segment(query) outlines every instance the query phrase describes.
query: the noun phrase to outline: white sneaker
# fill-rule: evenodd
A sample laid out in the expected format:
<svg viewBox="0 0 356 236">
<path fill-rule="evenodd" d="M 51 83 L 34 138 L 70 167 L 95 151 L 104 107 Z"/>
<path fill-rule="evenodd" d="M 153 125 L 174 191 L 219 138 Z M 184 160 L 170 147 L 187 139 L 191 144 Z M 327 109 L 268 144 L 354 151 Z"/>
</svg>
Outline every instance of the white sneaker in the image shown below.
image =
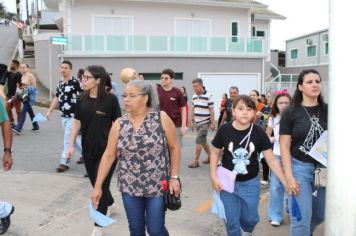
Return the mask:
<svg viewBox="0 0 356 236">
<path fill-rule="evenodd" d="M 102 227 L 100 227 L 94 226 L 93 230 L 91 234 L 91 236 L 103 236 L 103 234 Z"/>
<path fill-rule="evenodd" d="M 264 185 L 268 185 L 268 181 L 263 180 L 259 182 L 261 183 L 260 184 Z"/>
<path fill-rule="evenodd" d="M 281 222 L 273 220 L 270 222 L 272 226 L 276 226 L 276 227 L 280 226 Z"/>
<path fill-rule="evenodd" d="M 252 236 L 252 233 L 250 232 L 246 232 L 241 229 L 241 236 Z"/>
</svg>

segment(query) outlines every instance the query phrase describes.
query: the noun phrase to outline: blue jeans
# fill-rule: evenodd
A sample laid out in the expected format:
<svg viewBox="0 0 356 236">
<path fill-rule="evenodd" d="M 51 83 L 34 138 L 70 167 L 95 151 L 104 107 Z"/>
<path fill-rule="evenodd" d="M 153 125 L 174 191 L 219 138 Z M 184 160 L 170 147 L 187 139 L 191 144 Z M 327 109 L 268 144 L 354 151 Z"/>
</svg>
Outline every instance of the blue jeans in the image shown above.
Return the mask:
<svg viewBox="0 0 356 236">
<path fill-rule="evenodd" d="M 225 210 L 227 221 L 225 224 L 227 232 L 229 236 L 241 236 L 241 229 L 246 232 L 252 233 L 256 225 L 259 221 L 258 206 L 259 205 L 260 189 L 259 177 L 257 176 L 250 180 L 245 181 L 241 182 L 237 181 L 235 184 L 235 189 L 234 193 L 230 193 L 222 190 L 220 196 L 225 208 Z"/>
<path fill-rule="evenodd" d="M 64 143 L 63 150 L 61 156 L 60 164 L 62 164 L 68 166 L 67 159 L 66 157 L 68 149 L 70 142 L 70 138 L 72 126 L 72 123 L 74 118 L 68 118 L 62 117 L 62 127 L 64 130 Z M 74 144 L 74 147 L 76 150 L 80 155 L 82 154 L 82 150 L 81 143 L 80 139 L 77 137 Z"/>
<path fill-rule="evenodd" d="M 149 235 L 154 236 L 168 236 L 169 234 L 165 226 L 165 212 L 163 208 L 163 197 L 138 197 L 132 196 L 126 193 L 122 193 L 122 197 L 125 210 L 129 225 L 130 235 L 133 236 L 145 236 L 146 227 Z"/>
<path fill-rule="evenodd" d="M 279 180 L 275 174 L 271 170 L 270 183 L 270 189 L 269 206 L 268 210 L 269 214 L 269 220 L 271 221 L 275 221 L 282 222 L 283 218 L 284 193 L 285 191 L 283 185 Z M 280 162 L 281 162 L 281 157 L 277 155 L 275 155 L 276 159 Z"/>
<path fill-rule="evenodd" d="M 290 236 L 310 236 L 318 225 L 324 221 L 325 211 L 325 188 L 318 188 L 317 194 L 316 198 L 312 195 L 315 190 L 314 183 L 314 172 L 315 168 L 314 164 L 310 163 L 302 162 L 292 157 L 292 168 L 293 174 L 295 178 L 300 184 L 300 194 L 295 196 L 301 213 L 302 218 L 298 223 L 297 219 L 290 214 L 291 221 L 290 230 Z M 289 202 L 291 202 L 291 197 L 289 197 Z M 291 212 L 291 209 L 288 211 Z"/>
<path fill-rule="evenodd" d="M 25 122 L 26 118 L 26 113 L 30 113 L 29 114 L 31 121 L 32 121 L 35 115 L 34 114 L 32 107 L 29 102 L 30 101 L 25 101 L 27 102 L 23 102 L 23 106 L 21 114 L 21 118 L 19 122 L 16 127 L 17 130 L 21 131 Z M 38 129 L 39 127 L 38 123 L 36 122 L 32 122 L 33 128 Z"/>
</svg>

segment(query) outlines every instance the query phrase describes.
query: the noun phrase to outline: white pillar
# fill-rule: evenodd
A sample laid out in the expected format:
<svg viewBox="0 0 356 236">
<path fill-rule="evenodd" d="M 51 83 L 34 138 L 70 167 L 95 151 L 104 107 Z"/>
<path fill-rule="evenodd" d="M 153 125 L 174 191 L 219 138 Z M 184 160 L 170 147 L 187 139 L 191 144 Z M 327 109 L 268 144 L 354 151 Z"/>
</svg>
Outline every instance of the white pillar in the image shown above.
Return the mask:
<svg viewBox="0 0 356 236">
<path fill-rule="evenodd" d="M 330 0 L 330 4 L 329 53 L 330 62 L 329 67 L 329 141 L 328 183 L 326 205 L 325 236 L 356 236 L 356 152 L 354 147 L 356 146 L 356 127 L 354 123 L 356 113 L 352 105 L 355 100 L 356 79 L 355 76 L 355 57 L 356 53 L 355 40 L 355 31 L 349 29 L 354 28 L 355 14 L 354 1 L 350 0 Z"/>
</svg>

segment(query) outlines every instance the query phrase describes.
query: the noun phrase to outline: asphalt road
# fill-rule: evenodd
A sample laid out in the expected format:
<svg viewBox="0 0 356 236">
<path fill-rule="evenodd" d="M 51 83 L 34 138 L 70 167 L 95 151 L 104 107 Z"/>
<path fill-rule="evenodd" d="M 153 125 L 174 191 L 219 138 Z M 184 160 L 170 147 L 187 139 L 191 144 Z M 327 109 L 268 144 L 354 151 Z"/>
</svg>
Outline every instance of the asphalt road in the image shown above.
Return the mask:
<svg viewBox="0 0 356 236">
<path fill-rule="evenodd" d="M 30 131 L 32 127 L 27 119 L 21 136 L 14 135 L 13 153 L 14 161 L 13 170 L 5 173 L 0 173 L 0 199 L 12 202 L 16 207 L 15 213 L 12 218 L 12 224 L 7 235 L 19 236 L 28 235 L 58 236 L 67 235 L 90 235 L 93 224 L 88 214 L 87 204 L 92 188 L 87 178 L 82 177 L 85 172 L 84 166 L 74 163 L 80 156 L 76 154 L 68 172 L 56 173 L 55 169 L 58 165 L 62 148 L 63 132 L 61 128 L 59 112 L 54 111 L 50 122 L 40 123 L 40 132 L 34 133 Z M 190 169 L 186 166 L 191 162 L 194 152 L 194 135 L 190 130 L 184 139 L 184 147 L 182 151 L 181 172 L 181 177 L 183 188 L 182 199 L 183 207 L 177 212 L 168 211 L 166 218 L 166 223 L 171 236 L 221 236 L 226 235 L 224 223 L 211 213 L 212 193 L 209 177 L 209 166 L 202 164 L 196 169 Z M 268 188 L 262 186 L 259 210 L 260 214 L 260 222 L 257 226 L 253 235 L 260 236 L 279 236 L 288 235 L 289 224 L 288 215 L 285 216 L 285 222 L 281 227 L 275 228 L 270 225 L 267 218 L 268 194 Z M 126 217 L 123 208 L 120 194 L 118 193 L 116 177 L 112 178 L 111 189 L 118 206 L 116 213 L 112 217 L 118 222 L 104 230 L 105 235 L 129 235 Z M 35 113 L 40 112 L 45 115 L 46 108 L 35 107 Z M 318 236 L 322 235 L 322 226 L 314 235 Z M 214 134 L 209 134 L 210 141 Z M 206 159 L 205 153 L 201 158 Z"/>
<path fill-rule="evenodd" d="M 10 24 L 9 26 L 5 26 L 4 24 L 0 24 L 0 63 L 2 63 L 8 65 L 10 61 L 16 47 L 18 38 L 17 29 L 14 25 Z"/>
</svg>

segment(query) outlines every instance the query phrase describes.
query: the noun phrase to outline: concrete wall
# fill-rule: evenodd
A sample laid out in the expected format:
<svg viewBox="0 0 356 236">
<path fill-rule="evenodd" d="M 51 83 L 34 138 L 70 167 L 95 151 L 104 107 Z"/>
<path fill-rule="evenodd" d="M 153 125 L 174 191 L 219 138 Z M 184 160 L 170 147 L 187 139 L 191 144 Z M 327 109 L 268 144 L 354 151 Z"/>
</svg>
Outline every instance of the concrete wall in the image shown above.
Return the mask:
<svg viewBox="0 0 356 236">
<path fill-rule="evenodd" d="M 37 71 L 38 78 L 42 83 L 45 86 L 49 89 L 53 88 L 52 89 L 52 93 L 54 93 L 57 84 L 61 77 L 59 71 L 60 62 L 60 58 L 57 56 L 62 53 L 62 45 L 51 45 L 50 37 L 57 34 L 44 34 L 39 37 L 34 37 L 35 57 L 36 73 Z M 52 56 L 50 60 L 50 58 L 50 49 L 51 49 Z M 50 61 L 52 62 L 50 67 Z"/>
<path fill-rule="evenodd" d="M 201 6 L 174 4 L 135 2 L 107 0 L 98 1 L 94 0 L 76 0 L 72 12 L 72 32 L 67 32 L 70 34 L 92 34 L 92 15 L 122 16 L 133 16 L 133 21 L 134 29 L 133 33 L 139 35 L 174 35 L 175 22 L 175 18 L 185 18 L 206 19 L 211 20 L 211 35 L 226 36 L 231 34 L 231 21 L 238 20 L 240 27 L 240 37 L 248 37 L 248 18 L 247 9 L 205 6 Z"/>
<path fill-rule="evenodd" d="M 193 93 L 191 82 L 195 77 L 196 79 L 198 73 L 207 73 L 211 72 L 231 73 L 237 72 L 242 73 L 262 73 L 262 59 L 246 59 L 224 58 L 188 58 L 184 57 L 180 58 L 169 58 L 165 57 L 157 58 L 132 58 L 127 57 L 123 58 L 115 57 L 117 58 L 92 58 L 70 57 L 63 57 L 73 62 L 73 72 L 76 72 L 80 68 L 84 68 L 89 65 L 96 64 L 104 65 L 108 72 L 113 72 L 113 79 L 118 82 L 120 93 L 124 92 L 124 84 L 122 81 L 118 81 L 120 70 L 125 67 L 129 66 L 135 68 L 138 72 L 147 73 L 160 73 L 165 68 L 170 68 L 177 72 L 183 73 L 183 80 L 175 80 L 175 86 L 177 87 L 186 86 L 189 98 Z M 153 83 L 160 83 L 160 80 L 152 80 Z M 213 92 L 213 88 L 206 88 L 210 91 Z"/>
<path fill-rule="evenodd" d="M 326 43 L 329 41 L 325 39 L 325 35 L 329 35 L 327 30 L 325 31 L 317 32 L 313 34 L 306 35 L 295 39 L 287 41 L 286 46 L 286 67 L 307 66 L 319 65 L 328 64 L 328 56 L 325 52 Z M 316 56 L 310 57 L 307 56 L 307 47 L 315 44 L 316 48 Z M 298 49 L 298 59 L 291 59 L 291 50 Z M 311 45 L 307 43 L 307 39 L 312 41 Z"/>
</svg>

